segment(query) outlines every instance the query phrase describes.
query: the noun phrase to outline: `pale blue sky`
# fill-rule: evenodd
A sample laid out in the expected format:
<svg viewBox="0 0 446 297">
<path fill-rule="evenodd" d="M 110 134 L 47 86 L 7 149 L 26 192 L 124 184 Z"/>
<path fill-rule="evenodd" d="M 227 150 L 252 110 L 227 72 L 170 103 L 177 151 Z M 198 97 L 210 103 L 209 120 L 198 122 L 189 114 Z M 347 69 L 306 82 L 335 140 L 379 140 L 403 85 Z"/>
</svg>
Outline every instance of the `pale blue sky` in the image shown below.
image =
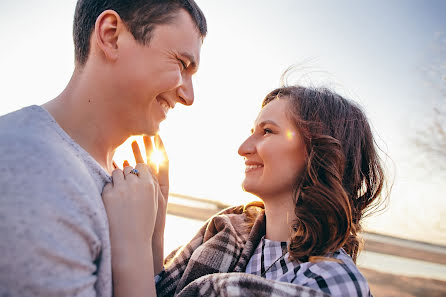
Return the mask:
<svg viewBox="0 0 446 297">
<path fill-rule="evenodd" d="M 196 101 L 192 107 L 180 107 L 170 113 L 161 130 L 171 161 L 172 191 L 238 203 L 248 201 L 252 197 L 241 191 L 240 184 L 243 177 L 243 161 L 237 154 L 237 148 L 248 134 L 265 94 L 279 85 L 280 74 L 291 64 L 300 64 L 294 77 L 298 82 L 332 86 L 340 93 L 361 103 L 371 120 L 380 144 L 394 161 L 395 183 L 389 209 L 385 214 L 370 221 L 369 229 L 398 236 L 446 244 L 446 212 L 446 201 L 442 187 L 443 174 L 437 172 L 433 175 L 427 157 L 414 146 L 413 140 L 428 121 L 436 92 L 424 86 L 427 78 L 422 69 L 434 61 L 436 36 L 446 37 L 446 1 L 350 1 L 342 0 L 335 1 L 197 0 L 208 18 L 209 34 L 203 45 L 201 67 L 195 79 Z M 0 79 L 2 87 L 1 114 L 32 104 L 41 104 L 55 97 L 65 86 L 73 69 L 73 53 L 71 30 L 75 0 L 44 0 L 37 2 L 19 0 L 0 3 Z"/>
</svg>

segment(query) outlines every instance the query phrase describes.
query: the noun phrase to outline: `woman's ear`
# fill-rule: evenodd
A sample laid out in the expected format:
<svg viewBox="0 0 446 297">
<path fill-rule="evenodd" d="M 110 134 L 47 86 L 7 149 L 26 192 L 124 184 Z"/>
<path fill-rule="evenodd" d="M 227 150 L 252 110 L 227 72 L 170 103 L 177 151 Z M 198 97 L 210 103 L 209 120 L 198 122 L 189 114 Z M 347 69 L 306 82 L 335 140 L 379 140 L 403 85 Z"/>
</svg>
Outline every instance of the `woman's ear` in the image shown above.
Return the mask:
<svg viewBox="0 0 446 297">
<path fill-rule="evenodd" d="M 96 21 L 94 31 L 94 39 L 95 45 L 98 50 L 103 53 L 106 60 L 115 61 L 118 57 L 119 50 L 118 45 L 118 39 L 119 35 L 122 31 L 125 26 L 118 13 L 112 10 L 106 10 L 99 15 Z"/>
</svg>

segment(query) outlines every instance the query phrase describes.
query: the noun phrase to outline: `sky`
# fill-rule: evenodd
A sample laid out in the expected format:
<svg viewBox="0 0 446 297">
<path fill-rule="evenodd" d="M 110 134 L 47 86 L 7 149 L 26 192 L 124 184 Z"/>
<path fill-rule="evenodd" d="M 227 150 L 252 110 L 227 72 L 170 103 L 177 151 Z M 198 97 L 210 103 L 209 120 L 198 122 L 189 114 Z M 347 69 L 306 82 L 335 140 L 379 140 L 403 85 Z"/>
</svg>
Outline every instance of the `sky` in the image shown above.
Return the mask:
<svg viewBox="0 0 446 297">
<path fill-rule="evenodd" d="M 202 48 L 200 69 L 194 78 L 195 102 L 192 107 L 177 106 L 161 126 L 161 133 L 168 152 L 171 166 L 171 191 L 236 204 L 245 203 L 255 198 L 241 189 L 244 172 L 243 160 L 237 153 L 238 147 L 249 134 L 263 98 L 271 90 L 279 86 L 282 73 L 291 65 L 296 65 L 288 82 L 318 86 L 327 86 L 362 105 L 371 122 L 376 139 L 383 152 L 393 186 L 387 210 L 380 215 L 367 219 L 366 230 L 412 239 L 446 245 L 446 201 L 443 186 L 446 174 L 436 165 L 446 160 L 435 160 L 414 144 L 421 131 L 427 130 L 432 119 L 433 109 L 442 97 L 432 83 L 428 71 L 437 61 L 446 61 L 445 52 L 437 49 L 446 47 L 446 1 L 382 1 L 328 1 L 196 0 L 207 17 L 209 31 Z M 74 58 L 71 32 L 75 0 L 44 0 L 37 2 L 18 0 L 0 2 L 0 80 L 1 86 L 0 115 L 33 104 L 42 104 L 57 96 L 65 88 L 74 68 Z M 125 159 L 133 160 L 127 143 L 117 151 L 115 160 L 119 163 Z M 434 85 L 444 84 L 445 80 L 438 79 Z M 436 78 L 446 75 L 441 73 Z"/>
</svg>

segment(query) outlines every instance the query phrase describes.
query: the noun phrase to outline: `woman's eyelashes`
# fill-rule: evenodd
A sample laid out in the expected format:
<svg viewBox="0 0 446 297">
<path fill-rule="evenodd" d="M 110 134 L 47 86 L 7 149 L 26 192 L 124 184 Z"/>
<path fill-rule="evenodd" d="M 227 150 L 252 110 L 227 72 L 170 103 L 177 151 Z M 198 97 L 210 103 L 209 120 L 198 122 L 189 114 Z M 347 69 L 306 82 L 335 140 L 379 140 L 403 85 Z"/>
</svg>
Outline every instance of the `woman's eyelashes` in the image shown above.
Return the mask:
<svg viewBox="0 0 446 297">
<path fill-rule="evenodd" d="M 264 128 L 262 129 L 251 129 L 251 135 L 254 134 L 262 134 L 260 135 L 274 134 L 274 131 L 270 128 Z"/>
<path fill-rule="evenodd" d="M 272 129 L 268 128 L 264 128 L 263 131 L 264 134 L 272 134 L 273 133 Z"/>
</svg>

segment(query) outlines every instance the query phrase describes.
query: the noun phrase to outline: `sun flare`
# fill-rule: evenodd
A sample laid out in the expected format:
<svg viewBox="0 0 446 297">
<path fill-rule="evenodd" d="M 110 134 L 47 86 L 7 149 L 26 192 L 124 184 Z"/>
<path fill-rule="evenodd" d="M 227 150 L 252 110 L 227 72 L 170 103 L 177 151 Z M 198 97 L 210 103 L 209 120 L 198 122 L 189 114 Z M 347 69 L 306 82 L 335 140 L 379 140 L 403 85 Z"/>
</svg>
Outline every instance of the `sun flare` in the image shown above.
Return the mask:
<svg viewBox="0 0 446 297">
<path fill-rule="evenodd" d="M 154 149 L 154 150 L 150 156 L 150 163 L 154 165 L 156 167 L 157 173 L 159 170 L 159 168 L 161 164 L 165 161 L 165 159 L 162 152 L 156 149 Z"/>
<path fill-rule="evenodd" d="M 114 160 L 118 167 L 122 166 L 124 160 L 128 160 L 131 166 L 135 166 L 136 164 L 133 155 L 131 144 L 133 141 L 137 141 L 142 155 L 145 162 L 149 161 L 151 166 L 159 173 L 159 168 L 162 164 L 162 163 L 166 161 L 162 151 L 157 149 L 152 140 L 152 148 L 153 150 L 148 159 L 148 161 L 146 157 L 146 152 L 142 137 L 140 136 L 132 136 L 123 143 L 116 151 L 114 156 Z"/>
</svg>

